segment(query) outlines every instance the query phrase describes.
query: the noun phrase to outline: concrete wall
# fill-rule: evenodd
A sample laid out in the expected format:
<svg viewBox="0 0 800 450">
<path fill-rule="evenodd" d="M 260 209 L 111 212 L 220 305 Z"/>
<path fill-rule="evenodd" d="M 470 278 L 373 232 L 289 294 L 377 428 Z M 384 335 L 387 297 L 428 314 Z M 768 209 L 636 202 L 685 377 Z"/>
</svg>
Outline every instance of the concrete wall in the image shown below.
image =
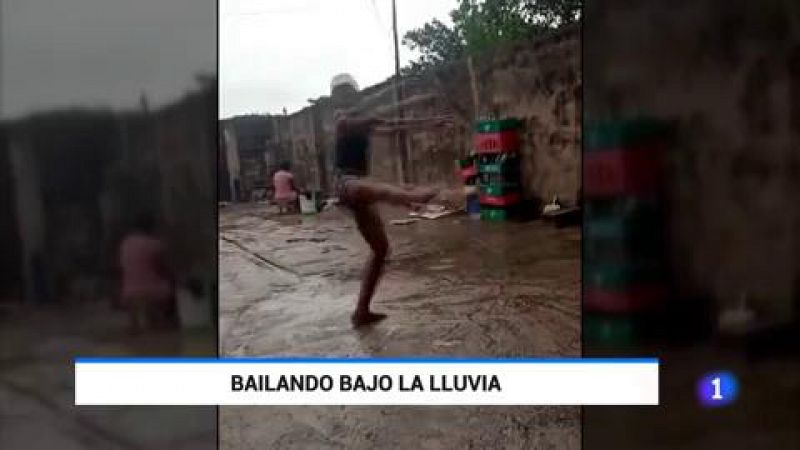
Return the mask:
<svg viewBox="0 0 800 450">
<path fill-rule="evenodd" d="M 746 292 L 769 315 L 784 316 L 791 310 L 791 298 L 797 297 L 800 204 L 798 200 L 800 184 L 800 80 L 800 9 L 795 1 L 748 2 L 739 0 L 657 1 L 596 0 L 587 3 L 584 32 L 585 101 L 588 118 L 614 118 L 642 114 L 678 121 L 680 132 L 671 160 L 672 246 L 676 278 L 680 291 L 689 295 L 707 295 L 729 304 Z"/>
</svg>

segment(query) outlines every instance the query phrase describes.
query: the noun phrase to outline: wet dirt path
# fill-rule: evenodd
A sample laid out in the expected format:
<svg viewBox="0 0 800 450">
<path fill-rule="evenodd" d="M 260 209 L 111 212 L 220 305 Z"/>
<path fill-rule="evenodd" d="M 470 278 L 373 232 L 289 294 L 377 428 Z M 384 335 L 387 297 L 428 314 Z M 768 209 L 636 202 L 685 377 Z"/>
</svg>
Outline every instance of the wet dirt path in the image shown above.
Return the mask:
<svg viewBox="0 0 800 450">
<path fill-rule="evenodd" d="M 74 406 L 74 358 L 80 356 L 211 356 L 215 351 L 214 330 L 202 328 L 177 332 L 155 332 L 131 337 L 127 332 L 127 315 L 111 308 L 108 302 L 95 301 L 82 304 L 68 303 L 3 305 L 0 309 L 0 449 L 65 449 L 139 450 L 143 449 L 208 450 L 216 448 L 216 410 L 212 407 L 141 406 Z"/>
<path fill-rule="evenodd" d="M 253 206 L 222 210 L 220 217 L 220 350 L 227 356 L 297 355 L 302 356 L 397 356 L 420 355 L 481 356 L 576 356 L 580 355 L 579 266 L 579 230 L 557 230 L 541 223 L 486 224 L 458 216 L 400 226 L 388 225 L 388 219 L 403 217 L 402 210 L 384 210 L 392 249 L 389 265 L 374 300 L 375 310 L 388 313 L 390 319 L 366 331 L 352 331 L 348 320 L 358 291 L 360 272 L 368 251 L 347 215 L 338 209 L 313 217 L 275 217 Z M 458 448 L 578 448 L 580 441 L 578 408 L 439 407 L 435 408 L 397 407 L 227 407 L 220 410 L 220 435 L 222 448 Z"/>
</svg>

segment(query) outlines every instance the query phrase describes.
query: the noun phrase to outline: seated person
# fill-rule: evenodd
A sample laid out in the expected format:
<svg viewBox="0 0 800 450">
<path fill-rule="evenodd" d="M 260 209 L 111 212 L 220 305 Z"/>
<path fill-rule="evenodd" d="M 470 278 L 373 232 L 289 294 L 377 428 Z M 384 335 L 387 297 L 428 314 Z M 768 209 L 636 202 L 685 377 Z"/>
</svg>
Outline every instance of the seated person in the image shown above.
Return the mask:
<svg viewBox="0 0 800 450">
<path fill-rule="evenodd" d="M 290 164 L 287 162 L 281 162 L 279 169 L 273 176 L 274 199 L 278 206 L 281 214 L 290 210 L 298 210 L 298 191 L 294 183 L 293 175 L 290 171 Z"/>
</svg>

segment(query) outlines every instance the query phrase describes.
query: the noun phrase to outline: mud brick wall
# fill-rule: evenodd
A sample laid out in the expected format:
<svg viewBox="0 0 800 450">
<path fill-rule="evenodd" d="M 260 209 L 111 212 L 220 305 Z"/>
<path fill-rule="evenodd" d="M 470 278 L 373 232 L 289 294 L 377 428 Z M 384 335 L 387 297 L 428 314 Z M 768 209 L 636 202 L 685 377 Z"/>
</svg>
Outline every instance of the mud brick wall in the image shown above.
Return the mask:
<svg viewBox="0 0 800 450">
<path fill-rule="evenodd" d="M 307 107 L 291 116 L 288 123 L 290 128 L 289 132 L 293 139 L 291 143 L 292 169 L 296 182 L 301 188 L 312 189 L 316 187 L 318 172 L 317 155 L 315 138 L 314 121 L 314 114 L 313 107 Z"/>
<path fill-rule="evenodd" d="M 161 183 L 161 213 L 167 228 L 171 254 L 182 280 L 191 277 L 197 278 L 208 287 L 215 282 L 217 269 L 216 234 L 216 199 L 215 184 L 217 152 L 216 120 L 217 114 L 217 89 L 213 88 L 198 91 L 159 111 L 154 119 L 158 161 L 158 167 Z"/>
<path fill-rule="evenodd" d="M 580 133 L 581 89 L 580 28 L 572 27 L 535 40 L 522 41 L 473 57 L 473 71 L 477 90 L 478 104 L 474 105 L 468 62 L 464 61 L 433 74 L 432 80 L 446 102 L 461 119 L 459 130 L 463 134 L 461 148 L 470 149 L 472 137 L 471 124 L 480 113 L 493 112 L 500 116 L 518 117 L 524 121 L 522 145 L 524 190 L 527 195 L 548 199 L 555 195 L 567 203 L 574 203 L 580 186 L 580 152 L 581 148 Z"/>
<path fill-rule="evenodd" d="M 373 135 L 371 143 L 372 152 L 371 156 L 370 173 L 371 177 L 379 180 L 397 183 L 403 182 L 403 170 L 402 153 L 407 147 L 409 151 L 408 172 L 408 182 L 412 183 L 442 187 L 454 187 L 460 185 L 460 181 L 455 174 L 455 160 L 469 153 L 464 138 L 467 128 L 461 123 L 456 129 L 434 128 L 413 129 L 400 136 L 389 133 L 380 133 Z M 405 118 L 421 118 L 439 116 L 451 112 L 448 104 L 432 84 L 428 84 L 424 81 L 407 86 L 408 98 L 419 98 L 406 107 L 403 112 Z M 383 102 L 370 109 L 371 113 L 389 118 L 393 116 L 393 110 L 386 108 L 394 102 L 389 95 Z"/>
<path fill-rule="evenodd" d="M 793 1 L 748 2 L 739 0 L 659 1 L 594 0 L 586 3 L 584 34 L 585 99 L 587 118 L 614 118 L 642 114 L 678 121 L 679 136 L 670 160 L 671 242 L 677 286 L 685 295 L 708 295 L 724 305 L 735 301 L 746 292 L 767 315 L 784 316 L 791 311 L 792 298 L 797 296 L 800 202 L 800 154 L 797 150 L 800 143 L 800 7 Z"/>
<path fill-rule="evenodd" d="M 0 240 L 3 244 L 3 249 L 0 253 L 0 303 L 7 300 L 20 297 L 22 289 L 21 281 L 22 272 L 19 262 L 22 258 L 21 234 L 18 230 L 18 223 L 16 215 L 16 187 L 14 183 L 10 151 L 3 127 L 0 127 Z"/>
<path fill-rule="evenodd" d="M 455 128 L 430 129 L 409 132 L 410 160 L 410 182 L 453 187 L 461 184 L 455 175 L 454 160 L 466 156 L 472 148 L 474 120 L 481 114 L 491 112 L 501 116 L 517 117 L 524 121 L 522 145 L 524 188 L 527 196 L 550 199 L 554 194 L 567 203 L 574 203 L 580 186 L 580 113 L 581 109 L 580 36 L 578 27 L 563 30 L 547 37 L 517 42 L 474 57 L 472 62 L 478 101 L 475 105 L 468 60 L 462 60 L 417 78 L 405 81 L 405 98 L 421 98 L 403 109 L 406 117 L 427 117 L 452 113 L 457 119 Z M 396 181 L 400 162 L 396 146 L 387 146 L 388 140 L 384 139 L 378 155 L 388 155 L 377 164 L 373 162 L 374 176 Z M 382 105 L 373 107 L 373 111 L 391 104 L 392 98 L 387 94 Z"/>
<path fill-rule="evenodd" d="M 495 111 L 498 115 L 519 117 L 525 121 L 523 143 L 525 192 L 530 196 L 547 198 L 556 195 L 566 203 L 574 203 L 580 184 L 580 27 L 572 27 L 546 37 L 517 42 L 474 57 L 475 78 L 478 95 L 478 105 L 474 101 L 468 61 L 463 60 L 418 77 L 403 78 L 404 99 L 409 103 L 404 107 L 404 117 L 427 117 L 452 113 L 457 119 L 456 127 L 413 131 L 406 136 L 410 152 L 408 181 L 415 183 L 455 188 L 462 184 L 455 174 L 455 160 L 468 154 L 472 146 L 474 121 L 480 113 Z M 295 174 L 302 183 L 314 182 L 317 170 L 326 178 L 321 179 L 324 188 L 331 189 L 334 141 L 333 113 L 337 105 L 345 103 L 367 113 L 383 117 L 394 117 L 394 98 L 391 80 L 361 90 L 348 101 L 336 97 L 320 97 L 315 104 L 289 116 L 290 130 L 283 130 L 294 139 L 293 161 Z M 395 183 L 402 181 L 402 150 L 391 136 L 377 134 L 372 141 L 371 178 Z M 320 168 L 313 168 L 317 158 L 322 161 Z"/>
<path fill-rule="evenodd" d="M 43 112 L 9 123 L 0 123 L 6 138 L 0 156 L 8 160 L 10 148 L 19 148 L 26 157 L 12 167 L 10 176 L 13 208 L 3 203 L 3 213 L 13 215 L 5 224 L 16 225 L 17 231 L 0 229 L 5 238 L 16 234 L 19 242 L 11 248 L 15 260 L 5 264 L 19 264 L 26 297 L 33 299 L 31 291 L 36 279 L 28 275 L 33 254 L 38 253 L 46 257 L 42 262 L 45 300 L 62 301 L 70 297 L 85 299 L 116 295 L 118 244 L 130 221 L 142 211 L 155 214 L 165 229 L 172 259 L 181 278 L 196 277 L 212 288 L 216 278 L 216 225 L 215 174 L 217 158 L 217 90 L 208 88 L 190 94 L 155 111 L 114 111 L 102 109 L 68 109 Z M 36 189 L 26 189 L 21 208 L 16 193 L 24 185 Z"/>
</svg>

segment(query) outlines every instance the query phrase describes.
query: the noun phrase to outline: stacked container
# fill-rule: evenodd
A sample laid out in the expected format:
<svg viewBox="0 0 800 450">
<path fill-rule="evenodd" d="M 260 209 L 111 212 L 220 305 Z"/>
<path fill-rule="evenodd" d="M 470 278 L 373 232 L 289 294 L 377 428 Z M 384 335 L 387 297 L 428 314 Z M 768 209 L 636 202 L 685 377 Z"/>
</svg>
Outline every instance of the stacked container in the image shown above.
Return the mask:
<svg viewBox="0 0 800 450">
<path fill-rule="evenodd" d="M 522 200 L 522 188 L 519 153 L 520 143 L 519 131 L 521 123 L 518 119 L 509 118 L 500 120 L 481 120 L 476 124 L 475 145 L 475 152 L 477 157 L 480 186 L 480 194 L 481 216 L 482 220 L 499 221 L 506 220 Z"/>
<path fill-rule="evenodd" d="M 584 173 L 583 187 L 585 207 L 583 273 L 583 306 L 586 316 L 586 326 L 588 337 L 603 340 L 616 340 L 630 338 L 635 329 L 635 317 L 658 309 L 665 304 L 666 296 L 664 241 L 665 237 L 662 196 L 665 156 L 669 137 L 667 124 L 651 119 L 636 119 L 624 121 L 588 124 L 585 132 Z"/>
</svg>

